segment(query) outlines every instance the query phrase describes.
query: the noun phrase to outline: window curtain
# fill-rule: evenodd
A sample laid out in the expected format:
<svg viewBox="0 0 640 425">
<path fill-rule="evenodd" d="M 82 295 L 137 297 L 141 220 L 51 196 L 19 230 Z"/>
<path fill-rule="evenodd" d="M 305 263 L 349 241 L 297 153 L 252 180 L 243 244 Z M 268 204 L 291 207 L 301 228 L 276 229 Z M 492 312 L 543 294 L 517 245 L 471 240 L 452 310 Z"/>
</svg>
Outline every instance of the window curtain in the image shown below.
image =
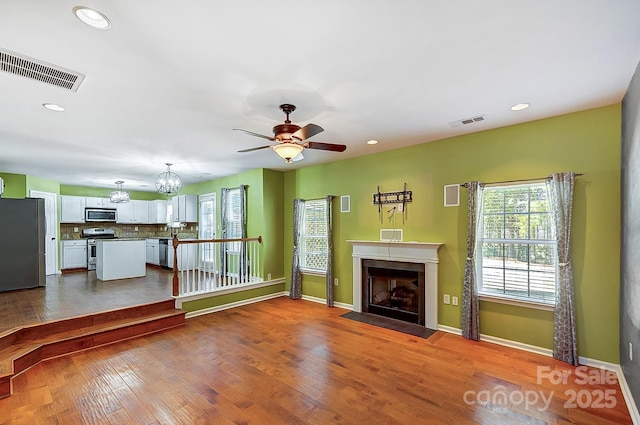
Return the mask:
<svg viewBox="0 0 640 425">
<path fill-rule="evenodd" d="M 334 306 L 333 286 L 333 278 L 334 274 L 333 265 L 333 253 L 334 251 L 332 223 L 332 206 L 335 196 L 329 194 L 326 198 L 327 236 L 327 259 L 326 282 L 326 302 L 327 306 L 332 307 Z"/>
<path fill-rule="evenodd" d="M 480 336 L 479 319 L 479 309 L 477 265 L 476 256 L 482 254 L 478 245 L 478 236 L 482 237 L 482 203 L 483 185 L 477 181 L 471 181 L 464 184 L 468 191 L 468 230 L 466 256 L 465 269 L 463 287 L 462 312 L 462 336 L 469 339 L 478 341 Z"/>
<path fill-rule="evenodd" d="M 241 238 L 247 238 L 247 223 L 246 200 L 247 185 L 240 185 L 239 190 L 240 202 L 239 209 L 241 225 Z M 240 242 L 239 275 L 240 282 L 246 282 L 249 275 L 248 273 L 247 242 Z"/>
<path fill-rule="evenodd" d="M 577 366 L 579 362 L 577 346 L 576 314 L 575 309 L 575 294 L 570 249 L 570 241 L 573 193 L 575 177 L 574 172 L 554 173 L 547 182 L 550 198 L 552 220 L 557 246 L 556 292 L 555 290 L 556 303 L 554 314 L 554 341 L 553 358 Z"/>
<path fill-rule="evenodd" d="M 293 246 L 292 269 L 291 281 L 290 298 L 293 299 L 300 299 L 302 295 L 301 282 L 301 275 L 299 258 L 300 250 L 300 239 L 301 229 L 304 224 L 303 222 L 304 202 L 302 199 L 294 199 L 293 216 L 294 214 L 293 233 Z"/>
<path fill-rule="evenodd" d="M 221 232 L 220 239 L 227 239 L 228 229 L 228 213 L 229 203 L 228 201 L 230 189 L 228 188 L 221 188 L 221 213 Z M 225 276 L 227 271 L 226 262 L 226 256 L 227 244 L 222 242 L 219 246 L 219 273 L 221 276 Z"/>
</svg>

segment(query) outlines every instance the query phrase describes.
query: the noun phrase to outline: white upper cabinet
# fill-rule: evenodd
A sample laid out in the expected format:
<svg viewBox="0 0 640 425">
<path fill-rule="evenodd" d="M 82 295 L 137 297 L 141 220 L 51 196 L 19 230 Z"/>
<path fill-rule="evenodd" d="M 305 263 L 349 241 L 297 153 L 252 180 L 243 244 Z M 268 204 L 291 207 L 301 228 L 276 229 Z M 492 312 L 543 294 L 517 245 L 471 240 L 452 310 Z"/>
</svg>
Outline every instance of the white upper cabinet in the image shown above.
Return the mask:
<svg viewBox="0 0 640 425">
<path fill-rule="evenodd" d="M 173 210 L 173 214 L 172 221 L 185 222 L 198 222 L 197 209 L 197 195 L 180 195 L 172 198 L 171 202 Z"/>
<path fill-rule="evenodd" d="M 61 211 L 60 222 L 65 223 L 84 223 L 84 212 L 86 205 L 86 197 L 75 196 L 61 195 L 60 198 L 61 202 L 60 207 Z"/>
<path fill-rule="evenodd" d="M 136 223 L 150 223 L 149 208 L 149 201 L 138 200 L 129 201 L 134 205 L 134 219 Z"/>
<path fill-rule="evenodd" d="M 137 200 L 131 200 L 130 202 L 114 204 L 117 205 L 117 223 L 128 223 L 145 224 L 150 223 L 149 210 L 149 201 Z"/>
<path fill-rule="evenodd" d="M 154 200 L 149 202 L 148 208 L 149 212 L 149 222 L 153 224 L 165 224 L 168 222 L 167 217 L 167 201 L 163 200 Z"/>
<path fill-rule="evenodd" d="M 113 203 L 111 203 L 109 198 L 91 197 L 86 197 L 86 207 L 91 208 L 116 208 L 117 204 Z"/>
</svg>

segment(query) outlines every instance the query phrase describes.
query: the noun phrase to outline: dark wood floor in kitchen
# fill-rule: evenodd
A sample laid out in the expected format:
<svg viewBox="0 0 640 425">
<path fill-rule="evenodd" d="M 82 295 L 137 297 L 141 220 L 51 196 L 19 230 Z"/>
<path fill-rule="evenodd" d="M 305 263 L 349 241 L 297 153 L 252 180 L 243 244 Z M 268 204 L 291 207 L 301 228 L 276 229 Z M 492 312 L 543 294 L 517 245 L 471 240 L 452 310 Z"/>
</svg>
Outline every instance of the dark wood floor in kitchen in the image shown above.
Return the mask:
<svg viewBox="0 0 640 425">
<path fill-rule="evenodd" d="M 147 267 L 147 277 L 108 281 L 97 280 L 96 271 L 81 271 L 47 276 L 45 287 L 0 293 L 0 333 L 18 326 L 30 325 L 48 321 L 78 316 L 125 307 L 170 299 L 171 295 L 171 271 L 154 267 Z"/>
<path fill-rule="evenodd" d="M 396 425 L 405 424 L 518 424 L 576 424 L 595 425 L 632 424 L 618 383 L 602 382 L 587 385 L 578 383 L 575 368 L 547 357 L 484 342 L 473 342 L 442 331 L 424 339 L 340 317 L 346 311 L 307 301 L 282 297 L 188 319 L 184 326 L 45 361 L 14 378 L 14 395 L 0 400 L 0 425 L 147 424 L 275 424 L 279 425 L 330 424 Z M 169 293 L 168 273 L 151 271 L 146 279 L 107 283 L 73 274 L 60 276 L 42 292 L 47 296 L 35 303 L 22 303 L 24 311 L 10 314 L 34 320 L 86 313 L 88 305 L 114 307 L 135 297 L 149 301 Z M 540 369 L 568 377 L 562 384 L 540 377 Z M 585 403 L 588 397 L 591 405 L 581 408 L 570 403 Z"/>
</svg>

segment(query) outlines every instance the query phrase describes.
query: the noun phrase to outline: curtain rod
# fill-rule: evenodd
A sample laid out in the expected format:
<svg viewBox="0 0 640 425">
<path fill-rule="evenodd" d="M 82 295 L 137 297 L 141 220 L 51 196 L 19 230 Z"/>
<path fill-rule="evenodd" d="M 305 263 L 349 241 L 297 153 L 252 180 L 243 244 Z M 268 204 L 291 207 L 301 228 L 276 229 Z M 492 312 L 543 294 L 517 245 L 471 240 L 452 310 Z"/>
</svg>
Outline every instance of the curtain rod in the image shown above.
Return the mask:
<svg viewBox="0 0 640 425">
<path fill-rule="evenodd" d="M 537 180 L 545 180 L 550 178 L 550 176 L 545 176 L 547 177 L 533 178 L 526 179 L 510 180 L 504 181 L 484 182 L 480 182 L 486 185 L 495 184 L 501 184 L 512 183 L 525 182 Z M 583 173 L 574 173 L 575 177 L 578 177 L 584 175 Z M 466 188 L 466 183 L 462 184 L 459 185 Z"/>
</svg>

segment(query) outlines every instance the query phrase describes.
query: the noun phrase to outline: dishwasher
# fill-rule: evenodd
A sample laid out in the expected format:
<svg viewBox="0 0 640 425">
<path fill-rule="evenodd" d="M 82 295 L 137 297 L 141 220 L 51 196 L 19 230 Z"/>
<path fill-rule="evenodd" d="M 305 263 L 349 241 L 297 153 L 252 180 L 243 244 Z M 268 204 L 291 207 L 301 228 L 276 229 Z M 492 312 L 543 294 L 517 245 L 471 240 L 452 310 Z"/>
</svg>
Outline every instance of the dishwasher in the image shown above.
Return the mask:
<svg viewBox="0 0 640 425">
<path fill-rule="evenodd" d="M 159 239 L 159 262 L 161 267 L 163 267 L 168 268 L 169 244 L 169 239 Z"/>
</svg>

